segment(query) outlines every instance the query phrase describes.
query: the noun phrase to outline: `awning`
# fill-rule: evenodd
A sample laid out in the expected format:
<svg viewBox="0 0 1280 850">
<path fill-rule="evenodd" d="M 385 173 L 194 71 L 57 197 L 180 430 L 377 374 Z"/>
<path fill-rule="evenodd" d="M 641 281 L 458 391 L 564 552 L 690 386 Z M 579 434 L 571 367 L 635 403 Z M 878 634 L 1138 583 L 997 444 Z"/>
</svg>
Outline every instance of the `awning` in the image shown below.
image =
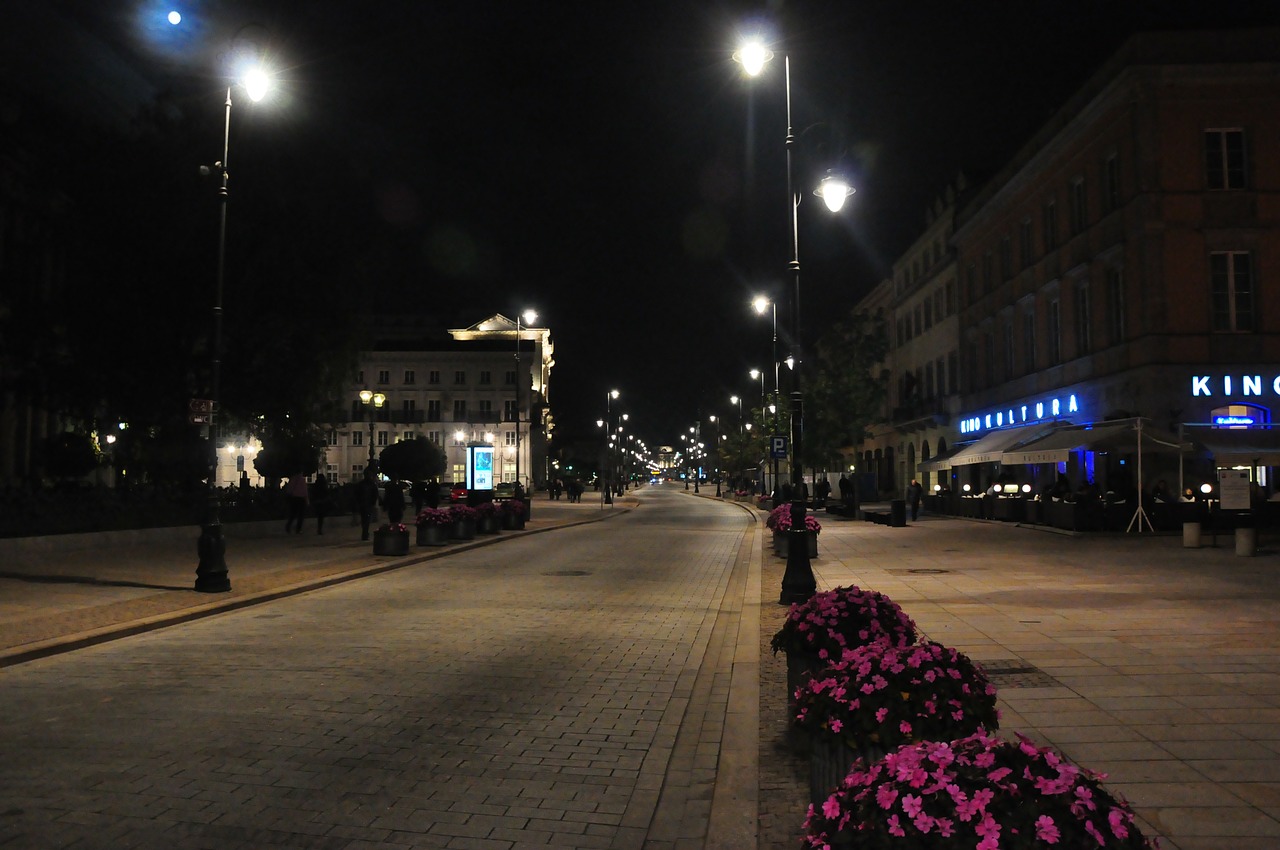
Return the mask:
<svg viewBox="0 0 1280 850">
<path fill-rule="evenodd" d="M 1066 462 L 1071 451 L 1136 452 L 1140 449 L 1144 453 L 1176 453 L 1184 450 L 1189 446 L 1176 436 L 1143 423 L 1141 430 L 1141 445 L 1139 446 L 1139 430 L 1136 418 L 1097 423 L 1089 426 L 1062 428 L 1004 453 L 1001 463 L 1013 465 Z"/>
<path fill-rule="evenodd" d="M 1268 428 L 1213 428 L 1194 431 L 1191 436 L 1211 453 L 1219 466 L 1271 466 L 1280 465 L 1280 430 Z"/>
<path fill-rule="evenodd" d="M 950 467 L 1001 461 L 1006 451 L 1036 438 L 1052 430 L 1054 426 L 1046 423 L 1034 424 L 989 432 L 974 442 L 963 448 L 950 458 Z"/>
<path fill-rule="evenodd" d="M 969 444 L 957 444 L 940 454 L 936 455 L 930 459 L 919 462 L 916 468 L 917 472 L 937 472 L 947 470 L 951 468 L 951 459 Z"/>
</svg>

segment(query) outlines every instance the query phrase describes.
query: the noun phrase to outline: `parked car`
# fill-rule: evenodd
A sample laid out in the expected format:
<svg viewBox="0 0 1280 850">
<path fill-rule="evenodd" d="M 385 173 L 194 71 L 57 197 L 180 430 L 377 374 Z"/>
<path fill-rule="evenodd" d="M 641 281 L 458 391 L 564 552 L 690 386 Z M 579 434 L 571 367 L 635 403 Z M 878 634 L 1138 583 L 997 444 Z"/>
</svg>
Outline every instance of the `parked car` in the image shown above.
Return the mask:
<svg viewBox="0 0 1280 850">
<path fill-rule="evenodd" d="M 460 483 L 454 483 L 449 486 L 449 501 L 456 503 L 466 503 L 468 493 L 464 484 Z"/>
<path fill-rule="evenodd" d="M 509 499 L 514 497 L 515 482 L 502 482 L 495 486 L 494 499 Z"/>
</svg>

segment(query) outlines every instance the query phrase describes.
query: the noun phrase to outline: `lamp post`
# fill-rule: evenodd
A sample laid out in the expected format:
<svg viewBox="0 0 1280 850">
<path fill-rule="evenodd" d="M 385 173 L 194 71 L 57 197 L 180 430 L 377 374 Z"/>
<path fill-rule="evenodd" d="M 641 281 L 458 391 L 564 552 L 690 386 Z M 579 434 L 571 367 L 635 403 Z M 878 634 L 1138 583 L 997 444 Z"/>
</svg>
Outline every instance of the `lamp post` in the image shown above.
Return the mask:
<svg viewBox="0 0 1280 850">
<path fill-rule="evenodd" d="M 620 390 L 614 389 L 606 392 L 606 416 L 602 423 L 606 439 L 604 444 L 605 454 L 601 466 L 604 473 L 602 484 L 602 504 L 613 504 L 611 489 L 612 465 L 611 443 L 613 434 L 611 420 L 611 402 L 620 396 Z"/>
<path fill-rule="evenodd" d="M 368 421 L 368 428 L 369 432 L 367 468 L 377 473 L 377 463 L 375 455 L 374 436 L 375 427 L 376 411 L 382 409 L 386 402 L 385 393 L 371 391 L 367 388 L 359 392 L 359 400 L 369 408 Z"/>
<path fill-rule="evenodd" d="M 791 325 L 791 353 L 793 373 L 791 395 L 791 481 L 793 492 L 791 507 L 791 531 L 797 537 L 788 546 L 788 558 L 781 588 L 780 605 L 806 601 L 816 592 L 816 581 L 809 558 L 807 541 L 804 537 L 808 501 L 799 497 L 803 482 L 803 414 L 801 329 L 800 266 L 798 254 L 798 213 L 801 195 L 795 191 L 794 158 L 797 138 L 793 132 L 789 56 L 784 55 L 784 74 L 787 130 L 785 140 L 788 196 L 791 212 L 791 258 L 789 269 L 792 282 Z M 774 54 L 761 43 L 752 41 L 733 54 L 734 60 L 741 63 L 749 76 L 757 76 Z M 832 211 L 838 211 L 853 190 L 849 185 L 830 173 L 817 190 Z"/>
<path fill-rule="evenodd" d="M 520 387 L 522 382 L 520 370 L 521 321 L 523 320 L 526 327 L 530 325 L 537 320 L 537 312 L 529 309 L 517 315 L 516 346 L 515 354 L 516 382 L 515 392 L 516 436 L 515 442 L 516 454 L 515 472 L 516 482 L 520 484 L 521 436 L 522 409 L 520 402 Z"/>
<path fill-rule="evenodd" d="M 199 559 L 194 589 L 199 592 L 229 592 L 231 588 L 225 558 L 225 541 L 220 520 L 220 506 L 217 488 L 217 431 L 220 426 L 219 417 L 223 298 L 225 274 L 225 257 L 228 190 L 228 161 L 233 82 L 227 86 L 222 159 L 212 167 L 220 172 L 219 201 L 219 225 L 211 345 L 211 408 L 207 425 L 209 438 L 206 512 L 197 546 Z M 269 86 L 268 76 L 261 68 L 251 68 L 238 80 L 254 102 L 261 100 Z M 208 175 L 213 169 L 201 165 L 200 173 Z"/>
<path fill-rule="evenodd" d="M 767 311 L 771 312 L 772 319 L 772 357 L 774 369 L 773 397 L 775 402 L 771 409 L 770 430 L 771 435 L 777 431 L 776 406 L 780 391 L 780 365 L 777 346 L 777 315 L 776 302 L 761 295 L 755 297 L 752 302 L 754 308 L 759 315 L 763 315 Z M 776 491 L 778 487 L 778 458 L 773 455 L 772 444 L 770 450 L 772 466 L 772 491 Z"/>
</svg>

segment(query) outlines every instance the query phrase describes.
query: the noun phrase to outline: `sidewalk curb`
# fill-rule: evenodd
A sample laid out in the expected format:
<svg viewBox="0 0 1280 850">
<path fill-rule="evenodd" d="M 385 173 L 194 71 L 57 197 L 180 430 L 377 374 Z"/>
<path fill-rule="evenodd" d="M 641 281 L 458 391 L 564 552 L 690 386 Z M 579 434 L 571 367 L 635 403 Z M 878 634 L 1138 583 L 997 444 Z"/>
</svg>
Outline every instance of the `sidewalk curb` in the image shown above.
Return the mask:
<svg viewBox="0 0 1280 850">
<path fill-rule="evenodd" d="M 498 544 L 503 541 L 598 522 L 630 512 L 636 505 L 632 504 L 600 515 L 534 529 L 527 529 L 494 537 L 463 542 L 440 551 L 411 555 L 318 578 L 305 580 L 239 597 L 221 599 L 179 610 L 29 644 L 20 648 L 0 651 L 0 669 L 172 626 L 343 583 L 446 557 L 455 553 Z"/>
</svg>

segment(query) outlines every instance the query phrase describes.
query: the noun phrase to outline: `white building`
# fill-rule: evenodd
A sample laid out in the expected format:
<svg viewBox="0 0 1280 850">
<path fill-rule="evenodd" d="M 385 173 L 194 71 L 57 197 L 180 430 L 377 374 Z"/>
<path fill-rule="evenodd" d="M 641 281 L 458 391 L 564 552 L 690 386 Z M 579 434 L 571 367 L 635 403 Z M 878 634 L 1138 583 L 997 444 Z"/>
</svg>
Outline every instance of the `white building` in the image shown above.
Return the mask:
<svg viewBox="0 0 1280 850">
<path fill-rule="evenodd" d="M 500 482 L 521 481 L 526 488 L 542 487 L 546 481 L 547 445 L 553 425 L 548 403 L 548 380 L 554 363 L 550 329 L 520 325 L 517 345 L 517 322 L 498 313 L 469 327 L 448 330 L 449 337 L 411 341 L 399 339 L 376 344 L 373 350 L 360 352 L 358 369 L 349 388 L 348 419 L 334 424 L 327 437 L 326 472 L 333 482 L 357 481 L 368 464 L 371 446 L 375 456 L 386 446 L 405 439 L 430 439 L 445 450 L 447 463 L 443 481 L 465 481 L 465 449 L 468 444 L 495 445 L 495 479 Z M 359 399 L 364 389 L 386 398 L 380 409 Z"/>
</svg>

